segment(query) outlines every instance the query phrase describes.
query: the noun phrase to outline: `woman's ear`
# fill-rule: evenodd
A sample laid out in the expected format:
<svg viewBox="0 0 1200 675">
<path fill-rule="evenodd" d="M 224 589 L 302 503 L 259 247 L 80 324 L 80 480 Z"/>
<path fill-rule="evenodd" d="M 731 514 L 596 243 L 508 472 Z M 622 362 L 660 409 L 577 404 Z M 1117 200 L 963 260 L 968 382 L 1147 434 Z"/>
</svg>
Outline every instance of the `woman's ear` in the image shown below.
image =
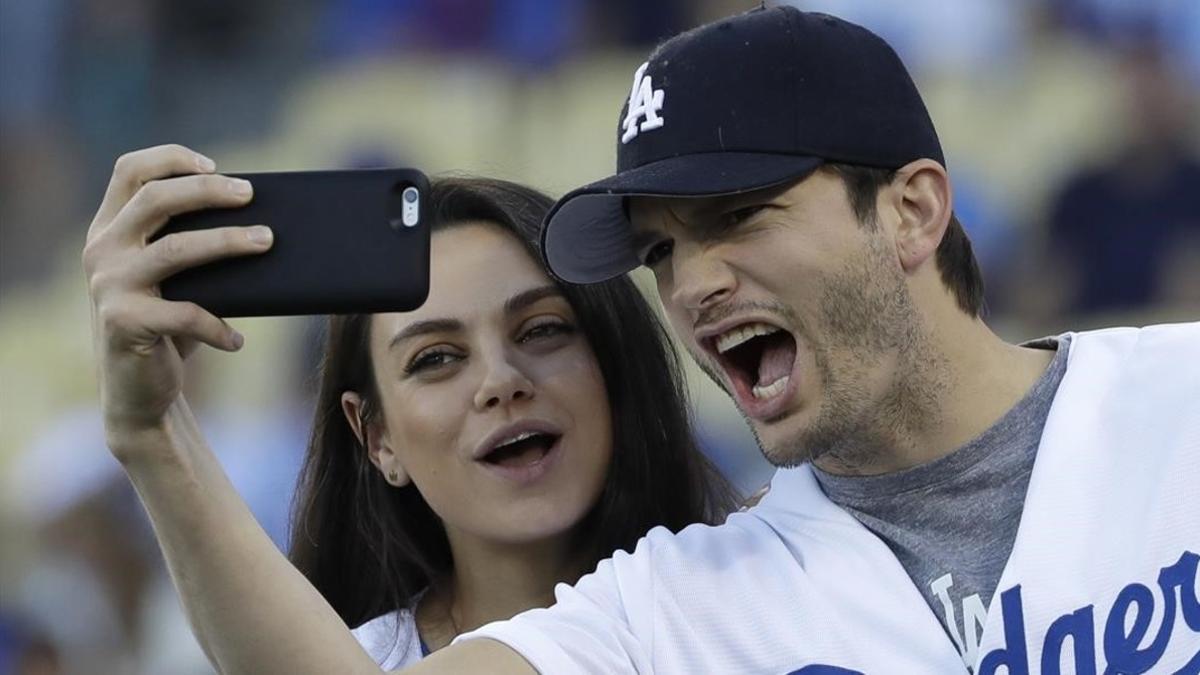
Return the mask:
<svg viewBox="0 0 1200 675">
<path fill-rule="evenodd" d="M 397 488 L 406 485 L 411 481 L 399 458 L 390 446 L 382 425 L 363 423 L 364 402 L 360 394 L 353 391 L 344 391 L 341 398 L 342 409 L 347 422 L 361 445 L 365 447 L 369 460 L 381 473 L 387 482 Z"/>
<path fill-rule="evenodd" d="M 933 256 L 942 240 L 953 212 L 952 195 L 948 174 L 940 164 L 930 159 L 919 159 L 898 169 L 892 184 L 896 192 L 895 204 L 899 219 L 896 235 L 897 250 L 904 270 L 910 273 L 917 269 Z"/>
</svg>

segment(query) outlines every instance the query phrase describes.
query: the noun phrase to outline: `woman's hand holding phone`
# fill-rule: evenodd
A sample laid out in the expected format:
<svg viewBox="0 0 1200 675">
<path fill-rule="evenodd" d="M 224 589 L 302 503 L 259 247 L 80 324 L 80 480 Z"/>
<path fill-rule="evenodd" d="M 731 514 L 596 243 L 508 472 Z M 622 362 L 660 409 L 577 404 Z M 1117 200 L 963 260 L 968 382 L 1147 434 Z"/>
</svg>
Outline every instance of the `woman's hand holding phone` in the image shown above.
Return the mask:
<svg viewBox="0 0 1200 675">
<path fill-rule="evenodd" d="M 126 464 L 146 454 L 149 446 L 158 446 L 157 431 L 162 431 L 171 405 L 182 405 L 183 361 L 199 342 L 228 352 L 240 349 L 243 337 L 225 322 L 194 303 L 163 300 L 157 288 L 160 281 L 174 273 L 218 259 L 262 253 L 270 249 L 273 235 L 266 226 L 227 227 L 175 233 L 148 243 L 170 217 L 203 208 L 242 206 L 253 198 L 250 182 L 217 175 L 212 160 L 180 145 L 165 145 L 131 152 L 118 159 L 103 201 L 89 228 L 83 258 L 91 304 L 94 345 L 99 368 L 100 393 L 108 443 L 115 456 Z"/>
</svg>

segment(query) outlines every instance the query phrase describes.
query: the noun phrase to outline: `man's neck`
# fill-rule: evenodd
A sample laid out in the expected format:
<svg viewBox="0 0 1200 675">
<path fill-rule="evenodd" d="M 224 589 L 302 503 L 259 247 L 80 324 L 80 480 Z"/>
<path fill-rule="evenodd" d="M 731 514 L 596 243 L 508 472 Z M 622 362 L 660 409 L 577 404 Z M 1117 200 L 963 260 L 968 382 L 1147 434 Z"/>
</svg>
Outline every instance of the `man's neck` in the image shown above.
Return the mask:
<svg viewBox="0 0 1200 675">
<path fill-rule="evenodd" d="M 893 429 L 873 442 L 879 448 L 869 464 L 846 464 L 833 457 L 820 457 L 813 463 L 827 473 L 846 475 L 877 475 L 899 471 L 927 463 L 950 454 L 987 430 L 1024 397 L 1046 370 L 1053 358 L 1053 352 L 1009 344 L 994 334 L 982 320 L 969 317 L 956 309 L 944 316 L 925 316 L 927 345 L 919 363 L 911 367 L 937 369 L 936 387 L 922 387 L 933 394 L 931 404 L 937 412 L 924 423 Z"/>
<path fill-rule="evenodd" d="M 1027 348 L 1005 342 L 997 336 L 979 319 L 971 321 L 968 335 L 943 341 L 941 348 L 947 359 L 951 372 L 950 383 L 942 397 L 943 424 L 927 436 L 917 440 L 932 449 L 933 459 L 950 453 L 983 433 L 1023 399 L 1047 370 L 1055 354 L 1050 350 Z"/>
</svg>

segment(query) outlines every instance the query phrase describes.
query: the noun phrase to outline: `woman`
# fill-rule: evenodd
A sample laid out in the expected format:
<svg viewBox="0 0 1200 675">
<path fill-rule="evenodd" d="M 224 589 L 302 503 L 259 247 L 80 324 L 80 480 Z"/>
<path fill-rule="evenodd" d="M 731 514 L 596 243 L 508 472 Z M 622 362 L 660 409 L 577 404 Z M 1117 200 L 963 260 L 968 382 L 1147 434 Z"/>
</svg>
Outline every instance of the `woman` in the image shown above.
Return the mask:
<svg viewBox="0 0 1200 675">
<path fill-rule="evenodd" d="M 215 463 L 180 393 L 180 360 L 197 341 L 232 352 L 243 341 L 227 324 L 194 306 L 162 300 L 154 290 L 162 277 L 213 259 L 265 252 L 271 239 L 266 229 L 230 228 L 172 235 L 147 246 L 144 242 L 168 216 L 203 207 L 237 206 L 248 201 L 252 187 L 215 174 L 212 162 L 180 146 L 162 146 L 123 156 L 90 231 L 84 255 L 91 295 L 107 438 L 148 510 L 194 630 L 211 660 L 222 672 L 366 672 L 408 664 L 467 630 L 552 601 L 554 583 L 572 582 L 618 548 L 629 549 L 649 527 L 718 521 L 732 504 L 731 491 L 693 446 L 676 378 L 677 365 L 658 323 L 627 278 L 590 288 L 559 286 L 537 264 L 533 241 L 550 200 L 531 190 L 499 181 L 446 180 L 430 191 L 433 219 L 431 291 L 417 311 L 332 319 L 314 430 L 298 502 L 291 566 L 271 545 Z M 357 633 L 369 656 L 345 628 L 366 622 Z"/>
</svg>

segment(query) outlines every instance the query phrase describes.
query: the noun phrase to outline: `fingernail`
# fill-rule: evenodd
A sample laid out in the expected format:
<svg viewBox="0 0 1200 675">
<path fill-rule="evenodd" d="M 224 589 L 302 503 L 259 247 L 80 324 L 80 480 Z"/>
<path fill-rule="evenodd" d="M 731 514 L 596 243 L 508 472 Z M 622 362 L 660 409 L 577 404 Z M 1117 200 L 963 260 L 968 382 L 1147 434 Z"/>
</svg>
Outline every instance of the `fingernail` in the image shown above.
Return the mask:
<svg viewBox="0 0 1200 675">
<path fill-rule="evenodd" d="M 215 170 L 216 166 L 214 160 L 203 155 L 197 153 L 195 158 L 197 166 L 201 172 L 211 172 Z"/>
<path fill-rule="evenodd" d="M 273 239 L 273 232 L 268 226 L 255 226 L 246 231 L 247 237 L 253 244 L 264 246 L 269 245 Z"/>
<path fill-rule="evenodd" d="M 230 179 L 230 189 L 237 197 L 249 197 L 252 193 L 252 187 L 248 180 L 240 179 Z"/>
<path fill-rule="evenodd" d="M 235 329 L 232 333 L 231 339 L 232 345 L 235 350 L 240 350 L 244 343 L 244 336 Z"/>
</svg>

